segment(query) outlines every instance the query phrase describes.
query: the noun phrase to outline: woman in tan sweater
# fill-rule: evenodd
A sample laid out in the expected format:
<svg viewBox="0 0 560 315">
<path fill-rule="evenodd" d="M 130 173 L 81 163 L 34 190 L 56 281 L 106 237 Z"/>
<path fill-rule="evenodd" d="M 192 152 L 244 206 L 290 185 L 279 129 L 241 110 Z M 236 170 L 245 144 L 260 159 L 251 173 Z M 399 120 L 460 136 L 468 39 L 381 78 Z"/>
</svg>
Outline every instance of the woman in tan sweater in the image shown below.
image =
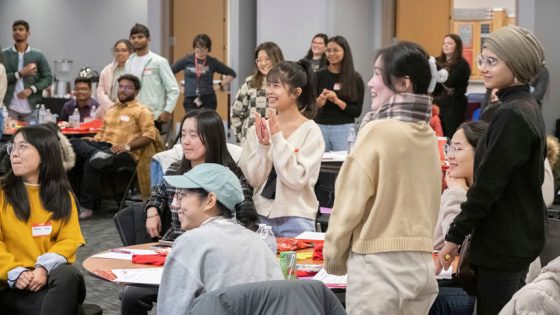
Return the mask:
<svg viewBox="0 0 560 315">
<path fill-rule="evenodd" d="M 431 253 L 433 232 L 437 218 L 441 189 L 441 171 L 436 136 L 429 124 L 431 113 L 431 99 L 426 95 L 431 76 L 427 54 L 418 44 L 403 42 L 379 52 L 374 65 L 374 76 L 369 82 L 375 113 L 372 120 L 360 130 L 355 146 L 344 163 L 336 182 L 334 207 L 331 215 L 324 248 L 325 268 L 329 273 L 340 275 L 348 272 L 348 284 L 346 298 L 348 314 L 426 314 L 438 292 Z"/>
</svg>

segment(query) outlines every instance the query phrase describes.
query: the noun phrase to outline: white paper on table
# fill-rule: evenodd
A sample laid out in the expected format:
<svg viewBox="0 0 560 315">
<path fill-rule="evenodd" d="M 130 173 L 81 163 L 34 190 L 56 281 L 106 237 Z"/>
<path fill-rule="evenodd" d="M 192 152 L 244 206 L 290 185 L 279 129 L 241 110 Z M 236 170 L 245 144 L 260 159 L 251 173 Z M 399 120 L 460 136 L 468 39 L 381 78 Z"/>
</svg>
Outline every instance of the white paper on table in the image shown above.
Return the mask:
<svg viewBox="0 0 560 315">
<path fill-rule="evenodd" d="M 295 237 L 295 239 L 308 240 L 324 241 L 325 239 L 325 233 L 321 232 L 313 232 L 305 231 Z"/>
<path fill-rule="evenodd" d="M 446 270 L 447 269 L 442 269 L 439 275 L 436 275 L 436 279 L 452 279 L 452 274 L 453 270 L 452 266 L 448 266 L 450 267 Z"/>
<path fill-rule="evenodd" d="M 132 249 L 117 248 L 110 251 L 91 256 L 97 258 L 115 259 L 126 260 L 131 261 L 134 254 L 139 255 L 153 255 L 158 253 L 154 250 Z"/>
<path fill-rule="evenodd" d="M 150 285 L 159 285 L 162 277 L 163 267 L 158 268 L 149 268 L 127 269 L 115 269 L 110 271 L 117 277 L 112 282 L 125 283 L 147 284 Z"/>
<path fill-rule="evenodd" d="M 324 268 L 323 267 L 313 278 L 313 280 L 317 280 L 321 281 L 327 285 L 346 286 L 347 284 L 347 275 L 340 276 L 328 274 Z"/>
<path fill-rule="evenodd" d="M 348 151 L 331 151 L 327 152 L 324 152 L 322 156 L 322 161 L 329 162 L 343 162 L 346 158 L 348 153 L 346 152 Z"/>
</svg>

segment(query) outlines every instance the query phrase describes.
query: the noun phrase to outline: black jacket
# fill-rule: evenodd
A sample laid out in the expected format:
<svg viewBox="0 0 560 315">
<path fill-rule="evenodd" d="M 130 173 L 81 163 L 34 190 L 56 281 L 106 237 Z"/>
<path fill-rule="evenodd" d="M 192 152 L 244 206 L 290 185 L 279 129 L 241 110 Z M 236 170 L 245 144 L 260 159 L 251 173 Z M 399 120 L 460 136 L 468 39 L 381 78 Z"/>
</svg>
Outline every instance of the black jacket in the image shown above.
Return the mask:
<svg viewBox="0 0 560 315">
<path fill-rule="evenodd" d="M 476 150 L 474 181 L 467 194 L 467 200 L 461 206 L 462 211 L 454 220 L 445 239 L 454 243 L 460 244 L 466 235 L 473 231 L 472 248 L 472 260 L 474 264 L 491 269 L 518 271 L 527 267 L 540 253 L 545 243 L 545 228 L 546 208 L 543 200 L 541 188 L 544 176 L 544 161 L 546 154 L 545 128 L 541 111 L 534 98 L 530 95 L 528 85 L 504 88 L 497 93 L 502 103 L 490 122 L 487 132 L 481 139 Z"/>
</svg>

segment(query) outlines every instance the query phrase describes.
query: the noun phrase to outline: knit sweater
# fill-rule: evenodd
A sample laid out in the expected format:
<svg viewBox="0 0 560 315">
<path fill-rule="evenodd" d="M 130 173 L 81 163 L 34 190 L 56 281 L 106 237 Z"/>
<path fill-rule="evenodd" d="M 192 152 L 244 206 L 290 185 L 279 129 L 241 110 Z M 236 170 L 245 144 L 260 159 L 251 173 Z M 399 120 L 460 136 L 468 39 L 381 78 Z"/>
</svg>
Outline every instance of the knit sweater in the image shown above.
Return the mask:
<svg viewBox="0 0 560 315">
<path fill-rule="evenodd" d="M 440 250 L 444 245 L 444 238 L 453 220 L 461 210 L 460 204 L 466 200 L 466 190 L 459 187 L 449 188 L 444 191 L 441 197 L 438 219 L 435 230 L 433 245 L 433 250 Z"/>
<path fill-rule="evenodd" d="M 26 184 L 26 188 L 31 210 L 30 218 L 27 222 L 19 220 L 10 204 L 4 206 L 5 198 L 3 190 L 0 194 L 0 280 L 0 287 L 8 280 L 8 272 L 18 267 L 33 269 L 40 260 L 41 255 L 48 253 L 55 253 L 65 258 L 67 262 L 71 263 L 75 262 L 77 248 L 85 243 L 79 226 L 76 204 L 72 196 L 72 212 L 68 221 L 58 220 L 51 220 L 52 213 L 44 209 L 39 196 L 40 186 Z M 52 231 L 48 236 L 32 237 L 32 227 L 37 224 L 42 224 L 48 222 L 52 223 Z"/>
<path fill-rule="evenodd" d="M 436 222 L 441 190 L 441 173 L 436 136 L 427 121 L 406 122 L 395 119 L 373 120 L 365 125 L 359 133 L 357 141 L 352 151 L 343 164 L 335 185 L 335 200 L 329 223 L 324 246 L 325 268 L 329 273 L 338 275 L 345 274 L 347 269 L 346 264 L 350 251 L 360 254 L 371 254 L 385 252 L 408 251 L 431 252 L 433 235 Z"/>
<path fill-rule="evenodd" d="M 270 218 L 293 216 L 315 219 L 318 208 L 318 202 L 314 192 L 314 186 L 318 178 L 321 164 L 321 160 L 325 145 L 320 129 L 316 123 L 310 120 L 298 127 L 286 140 L 280 131 L 271 137 L 271 144 L 267 146 L 261 145 L 256 136 L 255 125 L 247 131 L 247 139 L 243 144 L 243 151 L 239 164 L 250 185 L 255 188 L 253 198 L 258 214 Z M 276 195 L 274 200 L 265 198 L 261 194 L 273 165 L 277 174 L 276 185 Z"/>
<path fill-rule="evenodd" d="M 257 234 L 227 219 L 218 218 L 204 223 L 198 228 L 187 231 L 175 241 L 170 255 L 167 257 L 159 290 L 157 310 L 158 314 L 187 314 L 191 304 L 196 297 L 206 292 L 229 286 L 246 283 L 271 280 L 282 280 L 283 276 L 275 256 Z"/>
</svg>

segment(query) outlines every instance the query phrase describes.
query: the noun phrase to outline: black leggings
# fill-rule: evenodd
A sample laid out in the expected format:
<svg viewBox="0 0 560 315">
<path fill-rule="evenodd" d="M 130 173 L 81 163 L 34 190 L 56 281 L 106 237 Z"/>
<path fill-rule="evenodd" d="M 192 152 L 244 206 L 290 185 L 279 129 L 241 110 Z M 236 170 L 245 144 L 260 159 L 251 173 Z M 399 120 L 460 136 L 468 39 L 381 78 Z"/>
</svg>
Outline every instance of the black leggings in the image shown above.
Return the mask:
<svg viewBox="0 0 560 315">
<path fill-rule="evenodd" d="M 51 271 L 48 277 L 46 286 L 38 292 L 32 292 L 27 290 L 11 289 L 9 288 L 0 290 L 0 308 L 3 314 L 27 314 L 31 315 L 42 314 L 54 314 L 65 315 L 84 314 L 81 305 L 86 297 L 86 290 L 83 276 L 78 270 L 70 265 L 61 265 Z"/>
</svg>

